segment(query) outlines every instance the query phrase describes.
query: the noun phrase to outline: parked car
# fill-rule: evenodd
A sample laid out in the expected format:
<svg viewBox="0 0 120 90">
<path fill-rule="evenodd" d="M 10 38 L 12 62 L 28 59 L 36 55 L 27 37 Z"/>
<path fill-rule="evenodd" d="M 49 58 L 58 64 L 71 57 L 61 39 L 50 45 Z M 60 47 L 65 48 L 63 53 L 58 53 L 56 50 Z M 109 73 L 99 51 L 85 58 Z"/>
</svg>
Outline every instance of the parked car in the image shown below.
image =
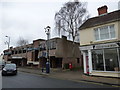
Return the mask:
<svg viewBox="0 0 120 90">
<path fill-rule="evenodd" d="M 4 68 L 2 70 L 2 75 L 16 75 L 17 73 L 17 69 L 16 64 L 11 64 L 13 63 L 9 64 L 5 64 Z"/>
</svg>

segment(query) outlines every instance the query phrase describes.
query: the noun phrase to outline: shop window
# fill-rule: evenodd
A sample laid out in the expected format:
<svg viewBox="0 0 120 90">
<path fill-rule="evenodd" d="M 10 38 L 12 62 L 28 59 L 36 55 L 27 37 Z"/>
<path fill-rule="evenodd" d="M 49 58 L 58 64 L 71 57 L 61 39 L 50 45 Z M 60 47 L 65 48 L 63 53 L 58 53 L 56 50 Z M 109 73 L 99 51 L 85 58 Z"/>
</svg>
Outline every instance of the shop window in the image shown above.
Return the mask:
<svg viewBox="0 0 120 90">
<path fill-rule="evenodd" d="M 103 51 L 101 50 L 93 50 L 92 53 L 92 60 L 93 70 L 97 70 L 104 71 L 103 57 Z"/>
<path fill-rule="evenodd" d="M 116 48 L 114 49 L 105 49 L 104 51 L 105 59 L 105 63 L 106 71 L 116 71 L 116 70 L 119 66 L 118 58 L 117 49 Z"/>
</svg>

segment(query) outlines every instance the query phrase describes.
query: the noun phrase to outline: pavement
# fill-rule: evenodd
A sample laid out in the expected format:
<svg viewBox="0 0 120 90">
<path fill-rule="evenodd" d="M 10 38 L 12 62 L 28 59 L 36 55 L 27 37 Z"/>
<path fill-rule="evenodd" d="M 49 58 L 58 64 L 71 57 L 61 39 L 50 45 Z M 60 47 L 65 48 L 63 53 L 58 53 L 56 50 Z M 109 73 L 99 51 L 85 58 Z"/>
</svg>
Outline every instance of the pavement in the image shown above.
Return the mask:
<svg viewBox="0 0 120 90">
<path fill-rule="evenodd" d="M 41 72 L 43 71 L 39 68 L 27 67 L 20 67 L 19 66 L 18 71 L 26 72 L 29 73 L 36 74 L 49 77 L 60 79 L 67 80 L 69 80 L 77 82 L 85 82 L 90 83 L 101 84 L 112 85 L 110 86 L 120 87 L 120 78 L 105 77 L 92 76 L 86 75 L 84 74 L 82 70 L 72 71 L 68 69 L 62 70 L 64 69 L 59 68 L 55 69 L 51 68 L 51 70 L 49 74 L 48 75 L 44 69 L 44 72 Z"/>
</svg>

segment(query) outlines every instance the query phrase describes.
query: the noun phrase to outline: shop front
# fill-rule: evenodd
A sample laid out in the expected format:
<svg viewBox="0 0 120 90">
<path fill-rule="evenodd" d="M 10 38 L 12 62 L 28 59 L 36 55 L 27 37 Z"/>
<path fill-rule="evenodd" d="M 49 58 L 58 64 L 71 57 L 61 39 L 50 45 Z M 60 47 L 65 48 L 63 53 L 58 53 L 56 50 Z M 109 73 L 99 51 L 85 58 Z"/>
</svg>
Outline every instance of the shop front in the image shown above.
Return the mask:
<svg viewBox="0 0 120 90">
<path fill-rule="evenodd" d="M 22 57 L 11 57 L 10 61 L 12 62 L 10 63 L 14 63 L 18 66 L 26 66 L 27 64 L 27 59 Z"/>
<path fill-rule="evenodd" d="M 115 43 L 117 42 L 113 43 L 99 44 L 94 45 L 96 44 L 88 46 L 80 47 L 80 49 L 82 52 L 83 56 L 84 68 L 84 72 L 85 74 L 94 75 L 101 76 L 120 77 L 120 49 L 119 42 Z"/>
</svg>

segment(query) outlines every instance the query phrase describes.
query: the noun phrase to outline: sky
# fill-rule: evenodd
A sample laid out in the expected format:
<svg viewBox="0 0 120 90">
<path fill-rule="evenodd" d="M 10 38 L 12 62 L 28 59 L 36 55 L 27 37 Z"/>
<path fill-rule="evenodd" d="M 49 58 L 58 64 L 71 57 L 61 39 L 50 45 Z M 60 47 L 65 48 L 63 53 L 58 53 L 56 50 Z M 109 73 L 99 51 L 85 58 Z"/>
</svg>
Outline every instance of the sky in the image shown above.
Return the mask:
<svg viewBox="0 0 120 90">
<path fill-rule="evenodd" d="M 54 26 L 55 28 L 54 21 L 54 17 L 56 12 L 58 12 L 65 2 L 72 1 L 74 0 L 0 0 L 0 55 L 3 51 L 3 50 L 7 49 L 7 45 L 4 43 L 9 39 L 4 36 L 9 36 L 10 38 L 10 46 L 16 47 L 14 46 L 18 45 L 16 43 L 19 38 L 22 37 L 25 39 L 26 39 L 30 42 L 28 43 L 32 43 L 33 40 L 40 39 L 46 39 L 46 36 L 44 28 L 49 25 L 51 28 L 51 37 L 56 37 L 55 33 L 54 32 Z M 113 11 L 118 10 L 118 1 L 120 1 L 120 0 L 99 0 L 81 0 L 79 1 L 86 2 L 87 2 L 87 9 L 90 15 L 90 17 L 93 17 L 98 16 L 97 8 L 101 7 L 102 6 L 107 5 L 108 7 L 108 12 L 112 12 Z"/>
</svg>

